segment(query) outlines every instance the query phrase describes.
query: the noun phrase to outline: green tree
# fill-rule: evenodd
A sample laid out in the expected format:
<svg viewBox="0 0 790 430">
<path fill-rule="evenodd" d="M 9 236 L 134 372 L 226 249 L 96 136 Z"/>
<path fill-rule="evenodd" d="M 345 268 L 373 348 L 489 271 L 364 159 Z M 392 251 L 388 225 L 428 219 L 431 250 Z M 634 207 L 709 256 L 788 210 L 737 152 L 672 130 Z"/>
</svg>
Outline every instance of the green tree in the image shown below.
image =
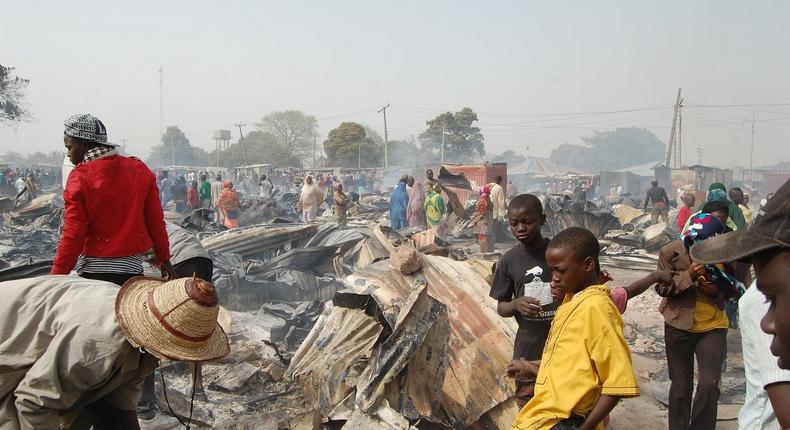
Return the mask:
<svg viewBox="0 0 790 430">
<path fill-rule="evenodd" d="M 314 141 L 317 137 L 317 121 L 315 117 L 296 110 L 273 112 L 264 117 L 260 123 L 254 124 L 259 131 L 268 133 L 276 139 L 276 147 L 270 148 L 277 154 L 277 158 L 288 161 L 287 165 L 296 166 L 302 166 L 305 160 L 312 158 L 313 153 Z"/>
<path fill-rule="evenodd" d="M 12 75 L 14 68 L 6 66 L 0 65 L 0 124 L 23 121 L 24 120 L 30 119 L 30 114 L 24 103 L 24 91 L 29 84 L 29 80 Z"/>
<path fill-rule="evenodd" d="M 666 145 L 662 142 L 649 130 L 642 128 L 631 127 L 601 132 L 596 130 L 592 136 L 582 137 L 583 145 L 565 144 L 559 146 L 552 151 L 550 157 L 553 161 L 589 172 L 617 170 L 626 167 L 662 160 L 666 153 Z"/>
<path fill-rule="evenodd" d="M 364 126 L 360 124 L 352 122 L 345 122 L 329 132 L 328 137 L 324 142 L 323 146 L 328 158 L 328 165 L 332 166 L 347 167 L 357 167 L 359 164 L 362 167 L 380 167 L 383 163 L 383 146 L 376 143 L 373 138 L 368 136 Z"/>
<path fill-rule="evenodd" d="M 294 154 L 288 152 L 285 148 L 275 136 L 268 132 L 253 130 L 244 137 L 244 147 L 243 149 L 240 140 L 233 144 L 227 149 L 220 151 L 220 165 L 224 167 L 237 167 L 245 164 L 245 150 L 246 152 L 246 164 L 262 164 L 266 163 L 281 166 L 287 166 L 298 167 L 302 166 L 302 160 Z M 209 153 L 209 158 L 214 162 L 212 164 L 216 163 L 216 150 Z"/>
<path fill-rule="evenodd" d="M 516 165 L 522 163 L 527 159 L 525 156 L 518 154 L 513 150 L 508 149 L 501 154 L 497 155 L 495 154 L 490 157 L 490 161 L 495 163 L 499 162 L 503 162 L 508 163 L 511 165 Z"/>
<path fill-rule="evenodd" d="M 477 114 L 470 108 L 466 107 L 456 113 L 446 112 L 441 114 L 434 119 L 426 122 L 427 129 L 418 136 L 421 143 L 421 154 L 428 162 L 440 160 L 442 147 L 442 133 L 444 129 L 444 161 L 449 162 L 461 163 L 474 161 L 478 157 L 482 157 L 485 153 L 484 138 L 479 128 L 472 125 L 478 120 Z"/>
<path fill-rule="evenodd" d="M 146 161 L 149 165 L 157 167 L 162 166 L 180 165 L 191 166 L 205 166 L 209 164 L 209 160 L 208 155 L 205 150 L 191 145 L 189 140 L 183 132 L 176 126 L 168 126 L 161 140 L 162 143 L 151 148 L 151 153 Z"/>
</svg>

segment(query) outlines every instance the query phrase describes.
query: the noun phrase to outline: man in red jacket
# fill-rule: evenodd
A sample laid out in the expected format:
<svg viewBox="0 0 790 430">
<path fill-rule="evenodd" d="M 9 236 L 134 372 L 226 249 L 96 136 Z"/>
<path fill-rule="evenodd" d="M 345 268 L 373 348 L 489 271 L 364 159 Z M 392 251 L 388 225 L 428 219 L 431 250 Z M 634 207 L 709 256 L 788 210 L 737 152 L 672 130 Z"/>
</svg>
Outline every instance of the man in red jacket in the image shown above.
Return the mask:
<svg viewBox="0 0 790 430">
<path fill-rule="evenodd" d="M 104 280 L 122 285 L 131 277 L 143 274 L 143 263 L 152 249 L 153 261 L 160 268 L 163 277 L 175 278 L 170 259 L 169 244 L 154 173 L 138 158 L 119 156 L 115 145 L 108 143 L 106 129 L 100 119 L 88 114 L 78 114 L 65 119 L 64 143 L 69 157 L 75 168 L 69 175 L 64 192 L 65 209 L 63 231 L 51 274 L 69 274 L 73 268 L 81 277 Z"/>
</svg>

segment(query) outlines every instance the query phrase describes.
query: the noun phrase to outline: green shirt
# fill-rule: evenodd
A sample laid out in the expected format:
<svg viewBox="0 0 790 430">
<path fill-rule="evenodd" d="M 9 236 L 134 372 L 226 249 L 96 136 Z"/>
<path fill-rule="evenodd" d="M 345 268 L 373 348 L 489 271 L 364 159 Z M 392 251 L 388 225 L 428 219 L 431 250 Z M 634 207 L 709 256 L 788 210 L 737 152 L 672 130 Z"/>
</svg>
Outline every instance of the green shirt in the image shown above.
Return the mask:
<svg viewBox="0 0 790 430">
<path fill-rule="evenodd" d="M 200 184 L 198 192 L 199 198 L 201 200 L 210 200 L 211 198 L 211 186 L 209 182 L 207 181 L 202 181 Z"/>
<path fill-rule="evenodd" d="M 432 190 L 425 198 L 424 209 L 425 207 L 427 222 L 429 226 L 435 226 L 441 224 L 445 211 L 445 206 L 444 201 L 440 194 L 439 194 Z"/>
</svg>

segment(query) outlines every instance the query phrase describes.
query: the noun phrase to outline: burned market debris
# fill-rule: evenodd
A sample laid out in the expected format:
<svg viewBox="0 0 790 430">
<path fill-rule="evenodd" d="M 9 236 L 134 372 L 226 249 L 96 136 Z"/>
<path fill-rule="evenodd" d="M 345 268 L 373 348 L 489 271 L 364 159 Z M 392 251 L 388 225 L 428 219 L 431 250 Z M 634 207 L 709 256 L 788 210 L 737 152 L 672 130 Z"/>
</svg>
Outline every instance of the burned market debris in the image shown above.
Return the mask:
<svg viewBox="0 0 790 430">
<path fill-rule="evenodd" d="M 506 222 L 496 224 L 500 245 L 493 254 L 477 254 L 477 233 L 471 219 L 476 207 L 476 184 L 463 174 L 453 174 L 442 167 L 436 179 L 447 203 L 446 236 L 417 225 L 394 231 L 389 223 L 390 192 L 350 192 L 346 226 L 339 225 L 328 202 L 321 203 L 315 223 L 299 223 L 298 194 L 276 188 L 267 199 L 242 198 L 238 228 L 228 229 L 216 222 L 213 208 L 165 214 L 199 238 L 214 263 L 213 282 L 223 308 L 219 318 L 230 340 L 231 353 L 219 361 L 203 364 L 207 402 L 196 402 L 193 417 L 199 428 L 293 428 L 316 429 L 329 422 L 334 428 L 355 429 L 467 428 L 486 429 L 508 428 L 517 411 L 513 382 L 504 377 L 517 327 L 513 319 L 502 319 L 488 295 L 495 261 L 515 241 Z M 595 233 L 601 244 L 601 263 L 605 268 L 655 271 L 658 249 L 677 236 L 672 210 L 669 222 L 650 225 L 650 215 L 641 209 L 572 192 L 540 195 L 546 216 L 544 234 L 549 237 L 570 226 L 582 226 Z M 56 193 L 46 193 L 18 207 L 0 200 L 0 281 L 48 274 L 60 234 L 64 205 Z M 164 363 L 165 388 L 157 376 L 157 391 L 166 392 L 175 413 L 185 419 L 189 414 L 190 372 L 178 364 Z M 626 336 L 636 352 L 647 355 L 661 353 L 660 334 L 626 327 Z M 648 306 L 636 301 L 631 307 L 648 313 Z M 472 196 L 461 202 L 458 194 Z"/>
</svg>

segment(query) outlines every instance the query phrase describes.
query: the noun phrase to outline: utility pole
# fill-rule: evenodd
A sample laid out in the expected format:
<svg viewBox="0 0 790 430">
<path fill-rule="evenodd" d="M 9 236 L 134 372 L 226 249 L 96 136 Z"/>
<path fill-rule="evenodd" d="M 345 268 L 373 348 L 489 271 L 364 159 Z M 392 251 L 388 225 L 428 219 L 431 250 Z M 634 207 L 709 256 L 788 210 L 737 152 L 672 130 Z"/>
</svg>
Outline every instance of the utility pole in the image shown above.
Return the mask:
<svg viewBox="0 0 790 430">
<path fill-rule="evenodd" d="M 163 86 L 163 69 L 160 64 L 159 72 L 160 82 L 159 80 L 160 92 L 160 116 L 159 120 L 160 124 L 160 133 L 159 131 L 160 136 L 164 136 L 164 109 Z"/>
<path fill-rule="evenodd" d="M 388 168 L 388 133 L 387 124 L 386 109 L 391 105 L 387 103 L 387 105 L 378 110 L 377 113 L 383 113 L 384 125 L 384 165 L 385 169 Z"/>
<path fill-rule="evenodd" d="M 674 107 L 674 111 L 671 130 L 669 140 L 668 146 L 665 166 L 670 170 L 670 163 L 672 160 L 672 153 L 675 143 L 676 127 L 679 107 L 681 100 L 681 90 L 679 87 L 676 100 Z"/>
<path fill-rule="evenodd" d="M 361 149 L 362 141 L 360 140 L 358 144 L 358 169 L 361 169 Z"/>
<path fill-rule="evenodd" d="M 243 137 L 242 126 L 246 126 L 246 123 L 238 123 L 234 125 L 239 128 L 240 136 L 240 141 L 243 153 L 244 162 L 245 166 L 249 164 L 248 163 L 245 146 Z"/>
<path fill-rule="evenodd" d="M 444 164 L 444 159 L 445 139 L 445 133 L 446 127 L 444 124 L 442 127 L 442 131 L 441 150 L 441 164 Z"/>
<path fill-rule="evenodd" d="M 175 151 L 173 135 L 170 136 L 171 150 L 171 165 L 173 166 L 177 165 L 175 163 Z"/>
<path fill-rule="evenodd" d="M 753 117 L 751 131 L 750 165 L 749 172 L 749 178 L 750 182 L 753 182 L 753 161 L 754 143 L 754 139 L 755 117 L 755 112 L 753 112 Z"/>
<path fill-rule="evenodd" d="M 683 103 L 684 99 L 681 99 L 678 108 L 678 129 L 677 138 L 676 159 L 676 163 L 675 167 L 677 168 L 682 167 L 682 113 Z"/>
</svg>

